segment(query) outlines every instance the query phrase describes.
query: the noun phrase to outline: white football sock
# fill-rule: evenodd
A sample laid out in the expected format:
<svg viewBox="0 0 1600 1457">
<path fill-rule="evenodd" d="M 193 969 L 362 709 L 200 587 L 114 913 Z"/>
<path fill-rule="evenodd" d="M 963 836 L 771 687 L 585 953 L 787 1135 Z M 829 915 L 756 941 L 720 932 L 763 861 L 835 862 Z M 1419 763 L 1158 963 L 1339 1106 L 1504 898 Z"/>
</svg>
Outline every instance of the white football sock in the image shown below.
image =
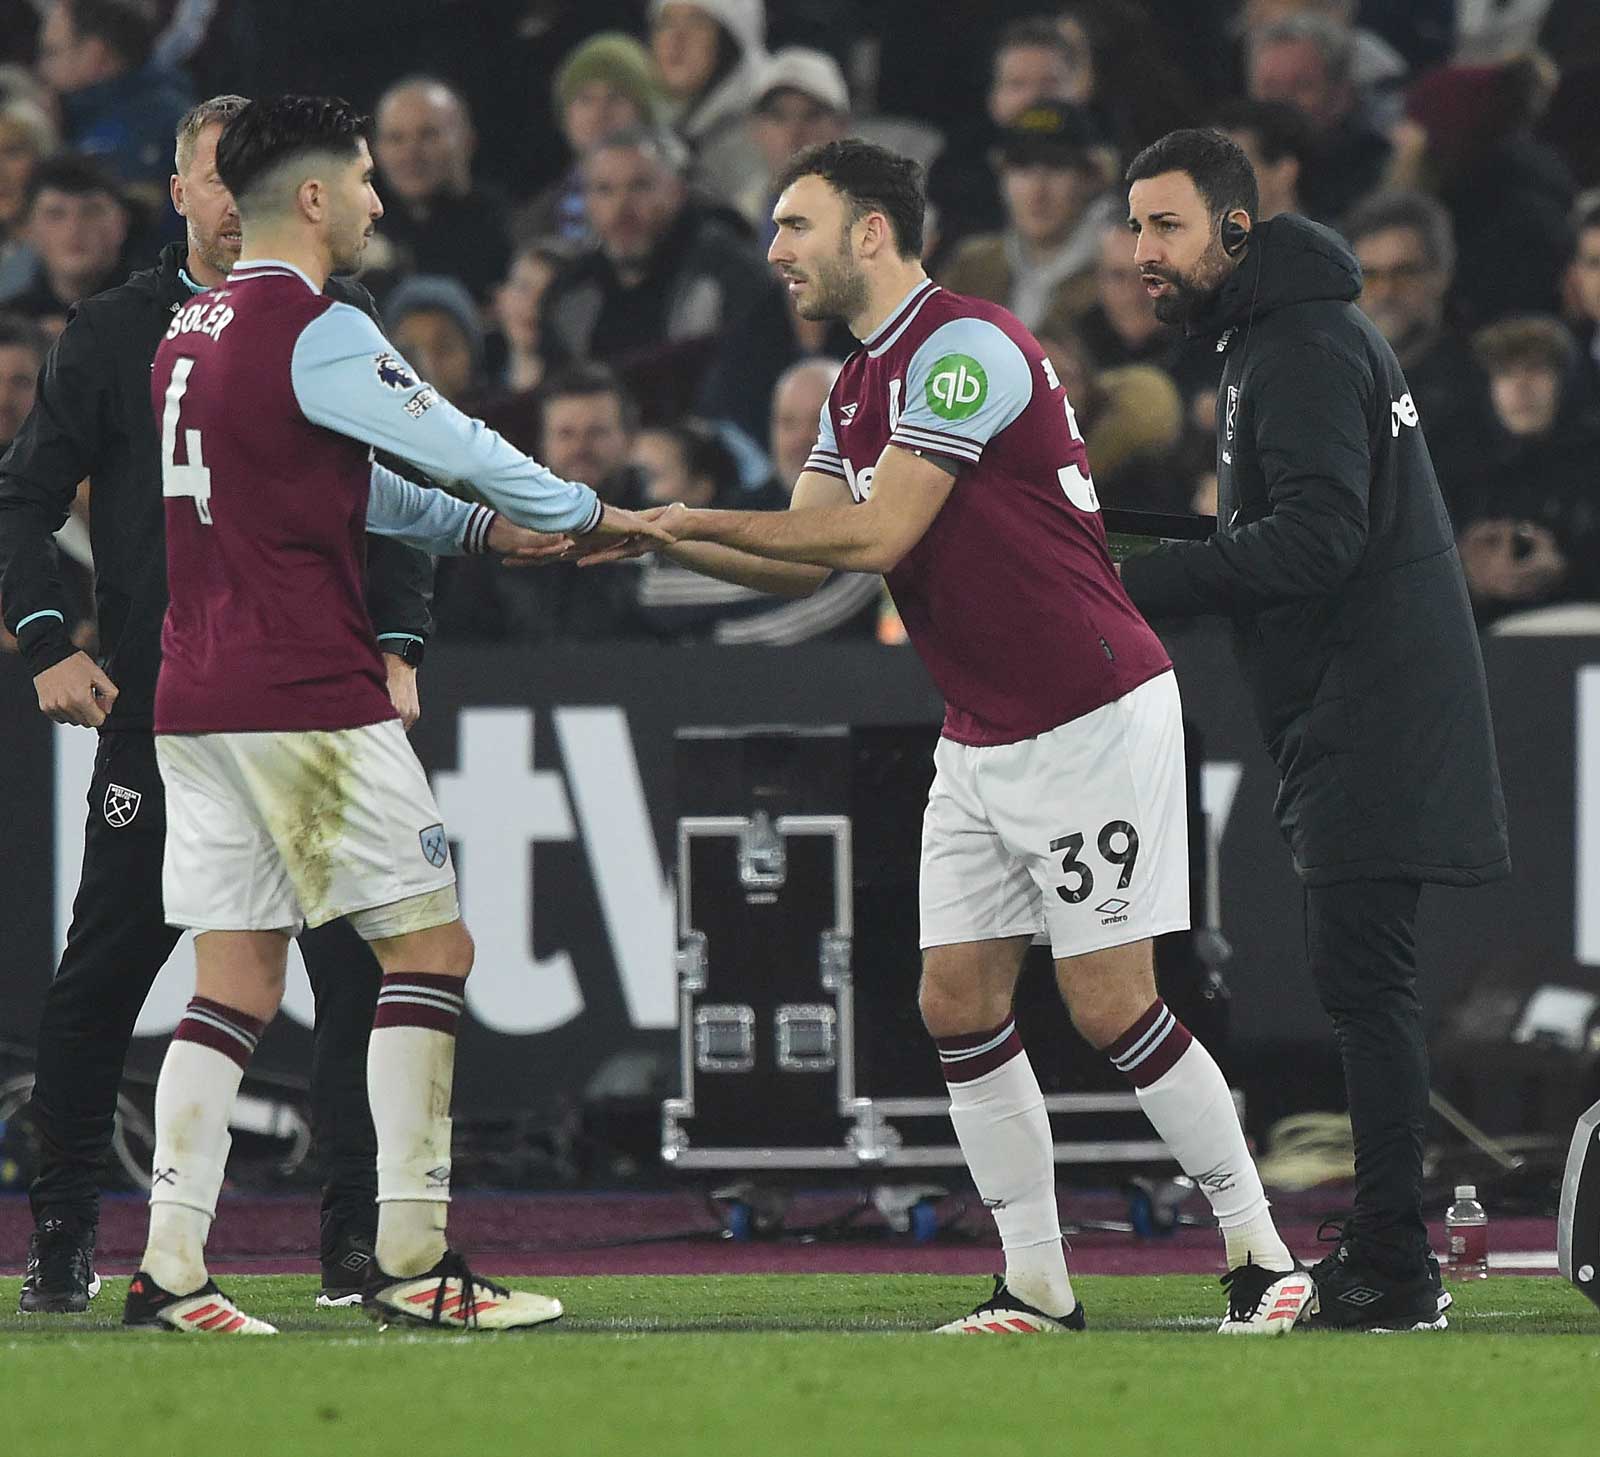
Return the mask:
<svg viewBox="0 0 1600 1457">
<path fill-rule="evenodd" d="M 972 1079 L 948 1082 L 952 1123 L 976 1187 L 995 1220 L 1005 1254 L 1007 1288 L 1022 1300 L 1051 1316 L 1067 1316 L 1077 1305 L 1067 1269 L 1056 1198 L 1052 1136 L 1040 1086 L 1013 1028 L 999 1029 L 1016 1051 L 997 1067 Z M 973 1039 L 938 1039 L 947 1077 L 967 1052 L 950 1049 Z"/>
<path fill-rule="evenodd" d="M 1235 1268 L 1250 1259 L 1266 1269 L 1290 1271 L 1295 1261 L 1276 1230 L 1258 1171 L 1248 1149 L 1233 1100 L 1221 1070 L 1203 1045 L 1193 1040 L 1168 1071 L 1151 1084 L 1135 1089 L 1142 1108 L 1187 1175 L 1197 1182 L 1208 1199 L 1224 1236 L 1228 1268 Z"/>
<path fill-rule="evenodd" d="M 383 979 L 368 1054 L 368 1090 L 377 1138 L 377 1263 L 384 1272 L 396 1276 L 420 1275 L 436 1265 L 446 1251 L 446 1220 L 450 1191 L 451 1125 L 450 1112 L 456 1042 L 454 1030 L 462 1007 L 463 982 L 457 978 L 392 973 Z"/>
<path fill-rule="evenodd" d="M 153 1160 L 150 1229 L 141 1265 L 163 1289 L 182 1296 L 202 1287 L 207 1277 L 203 1250 L 219 1197 L 230 1144 L 229 1118 L 245 1067 L 233 1055 L 176 1034 L 164 1059 L 157 1086 L 155 1102 L 156 1141 Z"/>
</svg>

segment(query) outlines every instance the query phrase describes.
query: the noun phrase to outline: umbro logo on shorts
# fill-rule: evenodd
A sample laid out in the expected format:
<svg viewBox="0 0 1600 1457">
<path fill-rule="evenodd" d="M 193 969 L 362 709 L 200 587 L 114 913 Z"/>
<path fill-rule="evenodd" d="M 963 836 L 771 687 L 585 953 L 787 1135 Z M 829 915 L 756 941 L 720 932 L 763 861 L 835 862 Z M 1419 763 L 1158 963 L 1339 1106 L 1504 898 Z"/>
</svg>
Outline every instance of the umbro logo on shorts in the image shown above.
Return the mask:
<svg viewBox="0 0 1600 1457">
<path fill-rule="evenodd" d="M 104 819 L 113 828 L 123 828 L 134 820 L 143 799 L 140 792 L 113 783 L 108 785 L 103 806 Z"/>
<path fill-rule="evenodd" d="M 422 852 L 430 864 L 437 868 L 442 868 L 448 859 L 448 843 L 443 824 L 437 823 L 419 831 L 419 840 Z"/>
</svg>

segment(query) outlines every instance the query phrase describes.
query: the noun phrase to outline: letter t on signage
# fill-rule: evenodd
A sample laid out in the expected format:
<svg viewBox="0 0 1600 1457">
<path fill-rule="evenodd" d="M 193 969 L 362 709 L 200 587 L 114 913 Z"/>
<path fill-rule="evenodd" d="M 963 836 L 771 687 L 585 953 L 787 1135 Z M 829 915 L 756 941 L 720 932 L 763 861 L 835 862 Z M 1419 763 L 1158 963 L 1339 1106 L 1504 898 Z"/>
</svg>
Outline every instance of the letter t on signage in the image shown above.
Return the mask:
<svg viewBox="0 0 1600 1457">
<path fill-rule="evenodd" d="M 475 968 L 466 988 L 468 1005 L 480 1022 L 504 1034 L 529 1034 L 558 1028 L 582 1013 L 585 1003 L 570 955 L 563 951 L 541 959 L 534 956 L 534 843 L 573 841 L 576 831 L 566 790 L 560 773 L 533 769 L 534 714 L 526 708 L 464 709 L 459 718 L 458 769 L 433 775 L 435 793 L 451 840 L 457 845 L 459 887 L 463 916 L 477 944 Z"/>
</svg>

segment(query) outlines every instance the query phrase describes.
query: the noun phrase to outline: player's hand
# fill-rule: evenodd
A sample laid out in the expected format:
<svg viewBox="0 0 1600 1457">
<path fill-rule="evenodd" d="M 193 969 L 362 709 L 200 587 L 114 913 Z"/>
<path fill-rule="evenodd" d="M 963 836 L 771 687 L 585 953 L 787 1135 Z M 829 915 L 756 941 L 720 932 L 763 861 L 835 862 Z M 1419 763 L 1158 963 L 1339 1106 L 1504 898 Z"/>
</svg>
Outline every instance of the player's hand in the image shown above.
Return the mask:
<svg viewBox="0 0 1600 1457">
<path fill-rule="evenodd" d="M 675 536 L 658 521 L 673 508 L 654 508 L 641 512 L 630 511 L 607 504 L 603 508 L 601 518 L 593 529 L 578 539 L 580 545 L 635 537 L 649 539 L 659 546 L 674 544 Z"/>
<path fill-rule="evenodd" d="M 607 542 L 590 547 L 594 532 L 574 543 L 572 559 L 580 566 L 597 566 L 604 561 L 624 561 L 652 552 L 662 543 L 648 537 L 632 536 L 623 541 Z M 637 515 L 668 534 L 673 545 L 691 535 L 690 526 L 693 515 L 681 500 L 668 505 L 655 505 Z"/>
<path fill-rule="evenodd" d="M 420 717 L 420 700 L 417 679 L 417 669 L 396 654 L 385 652 L 384 656 L 387 673 L 387 689 L 392 704 L 400 716 L 404 730 L 409 731 Z"/>
<path fill-rule="evenodd" d="M 507 566 L 539 565 L 558 560 L 571 543 L 571 538 L 565 534 L 542 532 L 513 523 L 503 515 L 497 515 L 490 528 L 487 539 L 487 550 L 502 557 Z"/>
<path fill-rule="evenodd" d="M 574 539 L 562 559 L 585 567 L 640 557 L 663 546 L 672 545 L 676 538 L 660 522 L 672 508 L 658 507 L 636 512 L 606 505 L 600 522 L 592 531 Z"/>
<path fill-rule="evenodd" d="M 87 654 L 80 651 L 36 675 L 34 679 L 40 710 L 54 722 L 96 728 L 103 724 L 119 693 L 116 686 Z"/>
</svg>

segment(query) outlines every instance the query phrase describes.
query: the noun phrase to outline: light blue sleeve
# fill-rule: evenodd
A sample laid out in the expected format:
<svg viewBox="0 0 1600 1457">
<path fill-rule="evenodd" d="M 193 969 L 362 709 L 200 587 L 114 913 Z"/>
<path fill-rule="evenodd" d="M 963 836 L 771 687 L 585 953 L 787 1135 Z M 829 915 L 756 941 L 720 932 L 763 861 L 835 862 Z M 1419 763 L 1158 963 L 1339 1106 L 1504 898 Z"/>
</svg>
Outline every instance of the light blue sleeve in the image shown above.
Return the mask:
<svg viewBox="0 0 1600 1457">
<path fill-rule="evenodd" d="M 987 443 L 1016 419 L 1028 405 L 1034 386 L 1033 372 L 1019 346 L 996 325 L 984 319 L 965 317 L 951 320 L 933 332 L 916 351 L 906 373 L 904 405 L 890 436 L 890 443 L 920 452 L 942 455 L 969 464 L 977 464 Z"/>
<path fill-rule="evenodd" d="M 291 362 L 293 388 L 303 414 L 314 423 L 395 454 L 444 484 L 465 484 L 516 523 L 546 532 L 583 532 L 599 521 L 602 505 L 588 485 L 565 481 L 517 450 L 481 421 L 464 415 L 422 380 L 364 313 L 348 305 L 335 303 L 308 325 L 297 340 Z"/>
<path fill-rule="evenodd" d="M 818 437 L 803 467 L 804 471 L 814 471 L 846 479 L 829 407 L 829 400 L 825 399 L 820 413 Z M 793 483 L 785 483 L 792 487 Z"/>
<path fill-rule="evenodd" d="M 420 486 L 376 462 L 372 467 L 367 520 L 367 531 L 391 538 L 434 555 L 480 554 L 486 550 L 488 532 L 497 514 L 490 508 L 461 500 L 443 491 Z"/>
</svg>

